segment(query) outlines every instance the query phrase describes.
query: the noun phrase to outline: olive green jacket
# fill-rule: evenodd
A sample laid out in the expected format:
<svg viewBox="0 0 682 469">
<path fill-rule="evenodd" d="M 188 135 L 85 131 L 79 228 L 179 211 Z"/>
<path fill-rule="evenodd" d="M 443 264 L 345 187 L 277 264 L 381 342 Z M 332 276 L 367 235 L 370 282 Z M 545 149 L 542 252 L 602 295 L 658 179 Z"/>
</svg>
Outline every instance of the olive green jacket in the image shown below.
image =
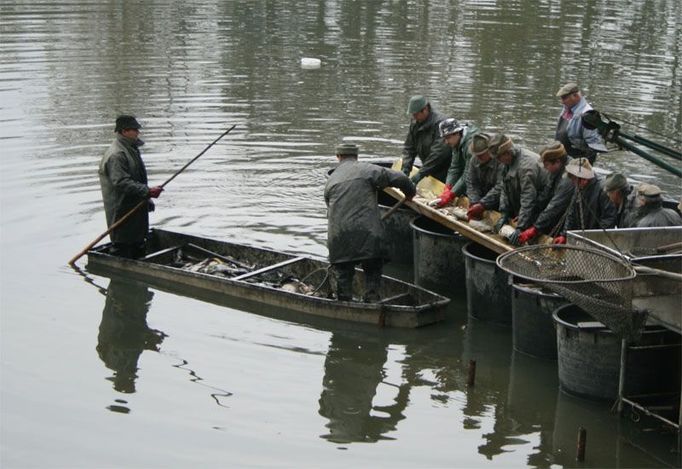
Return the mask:
<svg viewBox="0 0 682 469">
<path fill-rule="evenodd" d="M 469 148 L 471 141 L 474 135 L 480 132 L 479 128 L 470 124 L 465 127 L 462 137 L 457 147 L 451 149 L 451 160 L 446 179 L 446 184 L 451 185 L 453 193 L 459 196 L 465 194 L 467 189 L 466 182 L 466 175 L 469 169 L 469 162 L 472 156 Z"/>
<path fill-rule="evenodd" d="M 433 176 L 444 183 L 451 158 L 451 150 L 443 141 L 439 134 L 438 124 L 444 119 L 439 113 L 432 109 L 428 118 L 423 123 L 412 122 L 410 126 L 403 150 L 403 158 L 402 171 L 408 176 L 417 156 L 421 159 L 422 165 L 413 181 L 418 181 L 427 176 Z"/>
</svg>

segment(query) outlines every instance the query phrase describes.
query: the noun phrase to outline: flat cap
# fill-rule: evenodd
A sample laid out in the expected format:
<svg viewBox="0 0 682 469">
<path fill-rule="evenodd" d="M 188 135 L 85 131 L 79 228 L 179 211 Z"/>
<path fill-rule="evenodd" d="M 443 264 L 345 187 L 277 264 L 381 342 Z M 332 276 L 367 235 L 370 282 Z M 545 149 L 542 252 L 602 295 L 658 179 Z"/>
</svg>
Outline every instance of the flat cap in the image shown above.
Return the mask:
<svg viewBox="0 0 682 469">
<path fill-rule="evenodd" d="M 613 191 L 625 189 L 628 185 L 626 177 L 620 173 L 612 173 L 606 178 L 604 188 L 606 192 L 611 192 Z"/>
<path fill-rule="evenodd" d="M 662 192 L 658 186 L 651 184 L 645 183 L 641 183 L 637 188 L 638 195 L 642 195 L 640 196 L 655 198 L 660 196 Z"/>
<path fill-rule="evenodd" d="M 595 176 L 593 169 L 587 158 L 579 158 L 571 160 L 566 167 L 566 172 L 575 176 L 582 179 L 593 179 Z"/>
<path fill-rule="evenodd" d="M 358 156 L 359 150 L 357 144 L 347 143 L 342 143 L 336 146 L 336 155 L 343 156 Z"/>
<path fill-rule="evenodd" d="M 477 157 L 484 154 L 484 153 L 488 152 L 488 148 L 490 141 L 489 135 L 482 133 L 478 133 L 473 136 L 471 144 L 469 146 L 469 151 L 472 155 Z"/>
<path fill-rule="evenodd" d="M 415 113 L 420 111 L 429 104 L 429 100 L 425 96 L 421 95 L 415 95 L 410 98 L 407 109 L 407 115 L 410 116 Z"/>
<path fill-rule="evenodd" d="M 567 155 L 567 153 L 563 144 L 557 141 L 555 141 L 542 147 L 539 151 L 540 156 L 542 162 L 549 161 L 555 161 Z"/>
<path fill-rule="evenodd" d="M 565 96 L 579 91 L 580 90 L 577 84 L 573 82 L 570 82 L 564 85 L 557 91 L 556 96 L 559 97 Z"/>
<path fill-rule="evenodd" d="M 513 145 L 511 138 L 503 134 L 497 134 L 492 137 L 489 143 L 488 148 L 492 156 L 496 158 L 499 156 L 512 149 Z"/>
</svg>

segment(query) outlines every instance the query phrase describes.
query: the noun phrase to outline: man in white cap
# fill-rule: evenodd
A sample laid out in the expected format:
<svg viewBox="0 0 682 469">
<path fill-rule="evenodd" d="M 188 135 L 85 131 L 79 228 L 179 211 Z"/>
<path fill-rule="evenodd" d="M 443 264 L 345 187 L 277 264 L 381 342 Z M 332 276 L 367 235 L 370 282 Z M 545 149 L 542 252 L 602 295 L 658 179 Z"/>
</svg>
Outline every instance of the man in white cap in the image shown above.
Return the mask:
<svg viewBox="0 0 682 469">
<path fill-rule="evenodd" d="M 589 129 L 584 127 L 582 117 L 585 112 L 593 109 L 583 96 L 577 84 L 572 82 L 564 85 L 557 91 L 556 96 L 560 98 L 562 105 L 562 110 L 558 119 L 555 139 L 563 144 L 569 156 L 575 158 L 586 157 L 593 165 L 598 153 L 604 153 L 608 151 L 601 136 L 596 129 Z"/>
<path fill-rule="evenodd" d="M 328 211 L 328 238 L 329 260 L 334 270 L 337 299 L 341 301 L 353 301 L 353 279 L 356 265 L 361 263 L 365 277 L 365 291 L 362 299 L 367 302 L 378 302 L 380 298 L 380 282 L 385 254 L 384 247 L 384 230 L 377 203 L 377 191 L 390 187 L 398 187 L 409 201 L 415 194 L 417 190 L 408 177 L 400 172 L 369 163 L 358 162 L 358 146 L 350 143 L 342 143 L 336 147 L 336 155 L 339 162 L 338 166 L 331 172 L 324 191 L 324 196 Z"/>
<path fill-rule="evenodd" d="M 655 227 L 678 226 L 682 225 L 682 219 L 678 213 L 672 209 L 664 208 L 662 205 L 661 189 L 656 185 L 644 183 L 637 187 L 637 194 L 639 207 L 637 210 L 637 215 L 638 221 L 632 226 L 639 227 Z"/>
<path fill-rule="evenodd" d="M 438 124 L 445 118 L 434 110 L 426 97 L 421 95 L 414 95 L 409 101 L 406 115 L 411 116 L 411 122 L 403 149 L 402 172 L 409 176 L 417 156 L 421 159 L 422 165 L 418 172 L 410 178 L 415 185 L 426 176 L 432 176 L 441 181 L 445 182 L 451 159 L 451 150 L 439 135 Z"/>
<path fill-rule="evenodd" d="M 567 165 L 565 170 L 571 180 L 576 187 L 577 192 L 568 210 L 566 221 L 560 235 L 554 238 L 554 244 L 566 244 L 566 232 L 574 230 L 603 229 L 614 228 L 617 215 L 616 209 L 609 199 L 603 189 L 602 180 L 596 177 L 592 167 L 587 158 L 578 158 L 570 161 Z"/>
</svg>

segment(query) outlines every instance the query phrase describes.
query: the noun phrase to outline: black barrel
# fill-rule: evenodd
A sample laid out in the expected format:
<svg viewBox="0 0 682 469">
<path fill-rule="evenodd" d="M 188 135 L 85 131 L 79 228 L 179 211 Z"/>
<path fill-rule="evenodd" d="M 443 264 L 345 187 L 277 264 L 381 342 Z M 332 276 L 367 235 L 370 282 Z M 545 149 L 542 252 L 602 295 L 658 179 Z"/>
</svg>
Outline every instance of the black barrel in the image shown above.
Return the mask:
<svg viewBox="0 0 682 469">
<path fill-rule="evenodd" d="M 410 223 L 413 235 L 413 258 L 415 283 L 420 286 L 438 291 L 452 296 L 457 292 L 461 292 L 465 283 L 465 265 L 462 253 L 462 246 L 466 243 L 466 238 L 441 225 L 426 217 L 418 217 Z"/>
<path fill-rule="evenodd" d="M 556 309 L 552 315 L 556 324 L 559 382 L 562 390 L 571 394 L 594 399 L 608 400 L 617 399 L 620 367 L 621 341 L 619 337 L 598 323 L 587 313 L 573 304 L 566 304 Z M 679 392 L 680 360 L 679 335 L 669 330 L 655 326 L 647 326 L 637 343 L 631 344 L 627 354 L 625 396 L 640 395 L 673 391 Z"/>
<path fill-rule="evenodd" d="M 512 321 L 511 300 L 511 287 L 508 274 L 497 267 L 496 263 L 497 253 L 474 242 L 469 242 L 463 247 L 462 251 L 465 258 L 466 272 L 467 303 L 469 316 L 481 320 L 507 325 L 511 325 Z"/>
<path fill-rule="evenodd" d="M 535 357 L 556 360 L 557 356 L 556 335 L 552 314 L 558 307 L 568 302 L 561 296 L 546 290 L 535 284 L 524 284 L 515 282 L 512 286 L 512 297 L 511 301 L 513 322 L 513 346 L 515 350 Z"/>
<path fill-rule="evenodd" d="M 384 246 L 391 261 L 404 264 L 412 264 L 413 260 L 413 241 L 411 225 L 412 220 L 417 216 L 416 212 L 404 206 L 398 209 L 383 221 L 385 241 Z M 379 190 L 378 197 L 379 210 L 382 216 L 390 210 L 398 201 L 384 192 Z"/>
</svg>

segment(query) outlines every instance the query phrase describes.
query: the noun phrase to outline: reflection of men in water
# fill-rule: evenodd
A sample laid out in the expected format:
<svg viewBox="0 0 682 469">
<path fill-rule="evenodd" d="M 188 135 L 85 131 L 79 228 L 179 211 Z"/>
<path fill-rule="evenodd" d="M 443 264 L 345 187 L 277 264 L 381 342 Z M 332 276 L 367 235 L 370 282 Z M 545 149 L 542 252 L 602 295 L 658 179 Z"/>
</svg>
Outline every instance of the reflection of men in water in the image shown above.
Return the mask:
<svg viewBox="0 0 682 469">
<path fill-rule="evenodd" d="M 99 170 L 99 176 L 107 223 L 110 227 L 141 202 L 147 200 L 147 204 L 139 209 L 122 224 L 111 232 L 112 253 L 120 256 L 133 258 L 143 255 L 145 251 L 144 246 L 149 227 L 148 212 L 154 210 L 154 205 L 149 199 L 158 197 L 163 190 L 162 186 L 148 187 L 146 169 L 141 157 L 139 148 L 144 144 L 139 138 L 141 126 L 133 116 L 124 115 L 117 117 L 115 126 L 116 138 L 101 159 Z"/>
<path fill-rule="evenodd" d="M 112 279 L 110 283 L 99 329 L 97 351 L 99 356 L 108 368 L 115 372 L 113 377 L 108 379 L 113 381 L 115 390 L 126 393 L 135 393 L 135 382 L 138 359 L 143 350 L 149 350 L 158 351 L 161 343 L 166 336 L 163 332 L 148 328 L 146 316 L 153 294 L 144 286 Z"/>
<path fill-rule="evenodd" d="M 387 438 L 383 434 L 396 429 L 397 422 L 405 418 L 403 412 L 407 405 L 409 388 L 406 384 L 399 387 L 393 404 L 389 406 L 374 406 L 373 402 L 378 386 L 385 378 L 384 367 L 387 357 L 387 344 L 359 339 L 335 333 L 332 338 L 325 362 L 325 375 L 323 381 L 323 388 L 319 402 L 321 415 L 330 421 L 326 426 L 330 432 L 322 437 L 336 443 L 363 442 L 372 442 Z"/>
</svg>

